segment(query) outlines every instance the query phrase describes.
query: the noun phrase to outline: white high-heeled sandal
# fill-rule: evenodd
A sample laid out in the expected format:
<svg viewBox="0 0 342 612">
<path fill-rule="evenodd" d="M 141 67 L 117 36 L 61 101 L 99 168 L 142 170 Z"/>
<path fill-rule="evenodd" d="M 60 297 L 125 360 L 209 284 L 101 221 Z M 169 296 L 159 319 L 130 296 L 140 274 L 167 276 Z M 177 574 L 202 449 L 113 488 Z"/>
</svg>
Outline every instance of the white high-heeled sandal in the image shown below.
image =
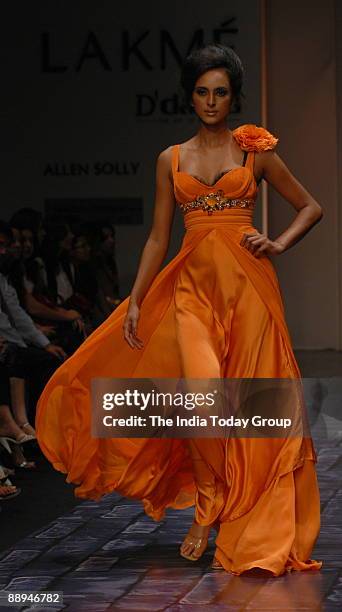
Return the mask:
<svg viewBox="0 0 342 612">
<path fill-rule="evenodd" d="M 18 439 L 14 438 L 10 436 L 0 436 L 0 442 L 8 452 L 10 452 L 8 442 L 19 445 L 36 439 L 34 436 L 29 434 L 23 433 L 23 436 Z"/>
<path fill-rule="evenodd" d="M 5 450 L 10 454 L 12 454 L 12 451 L 8 442 L 6 438 L 4 437 L 0 437 L 0 445 L 2 445 Z"/>
</svg>

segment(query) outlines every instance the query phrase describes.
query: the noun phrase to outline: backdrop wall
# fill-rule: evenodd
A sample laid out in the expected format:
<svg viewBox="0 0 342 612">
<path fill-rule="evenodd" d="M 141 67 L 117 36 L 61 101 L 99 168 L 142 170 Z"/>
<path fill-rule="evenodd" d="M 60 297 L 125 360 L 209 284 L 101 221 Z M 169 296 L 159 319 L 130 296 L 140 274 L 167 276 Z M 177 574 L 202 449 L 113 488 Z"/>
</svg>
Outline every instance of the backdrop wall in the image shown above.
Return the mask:
<svg viewBox="0 0 342 612">
<path fill-rule="evenodd" d="M 172 3 L 136 2 L 122 6 L 108 0 L 96 5 L 88 0 L 81 2 L 38 2 L 7 5 L 1 42 L 3 66 L 2 115 L 2 216 L 7 220 L 15 210 L 26 205 L 41 209 L 80 211 L 89 218 L 112 215 L 117 225 L 117 247 L 122 293 L 127 295 L 133 281 L 140 253 L 149 231 L 154 198 L 154 169 L 157 155 L 165 147 L 184 140 L 196 130 L 196 121 L 183 109 L 178 84 L 180 62 L 194 44 L 216 40 L 234 46 L 246 66 L 246 100 L 242 113 L 231 117 L 230 127 L 246 122 L 260 123 L 260 4 L 258 0 L 233 0 L 226 4 L 176 0 Z M 342 43 L 336 33 L 342 29 L 342 4 L 337 0 L 318 1 L 267 0 L 268 126 L 280 139 L 278 151 L 294 173 L 324 207 L 324 220 L 300 243 L 275 261 L 283 292 L 289 326 L 294 345 L 299 348 L 342 348 L 341 265 L 340 237 L 342 229 L 338 198 L 342 184 L 342 164 L 338 165 L 338 153 L 342 144 L 341 112 L 342 88 Z M 293 209 L 270 189 L 270 235 L 276 237 L 293 218 Z M 183 232 L 181 216 L 177 214 L 169 257 L 178 249 Z M 260 228 L 260 203 L 255 223 Z"/>
<path fill-rule="evenodd" d="M 335 32 L 337 25 L 335 21 L 335 1 L 329 0 L 323 3 L 318 1 L 273 0 L 268 2 L 267 29 L 269 128 L 275 131 L 280 138 L 278 149 L 279 153 L 295 175 L 324 208 L 324 218 L 303 240 L 275 261 L 284 296 L 288 321 L 294 344 L 298 348 L 341 348 L 339 327 L 341 318 L 340 289 L 341 262 L 340 247 L 341 228 L 339 218 L 338 175 L 338 124 L 336 98 L 336 86 L 337 82 Z M 273 238 L 280 234 L 293 218 L 294 210 L 270 189 L 270 234 Z M 341 44 L 339 52 L 341 59 Z"/>
<path fill-rule="evenodd" d="M 183 141 L 196 130 L 196 120 L 183 108 L 179 88 L 179 66 L 193 45 L 215 41 L 233 45 L 241 56 L 247 68 L 246 101 L 242 114 L 232 116 L 231 128 L 243 122 L 259 122 L 260 116 L 258 51 L 260 46 L 259 1 L 233 0 L 227 4 L 177 0 L 171 3 L 139 2 L 117 4 L 109 0 L 97 4 L 88 0 L 80 3 L 62 1 L 22 4 L 19 20 L 16 7 L 8 10 L 8 27 L 1 42 L 6 53 L 5 141 L 8 155 L 2 165 L 3 213 L 8 217 L 16 209 L 26 204 L 40 209 L 76 210 L 88 217 L 111 214 L 117 224 L 117 248 L 121 287 L 124 295 L 129 291 L 135 275 L 139 256 L 149 230 L 154 200 L 154 171 L 156 158 L 160 151 L 171 144 Z M 179 214 L 175 222 L 170 258 L 178 247 L 184 229 Z"/>
</svg>

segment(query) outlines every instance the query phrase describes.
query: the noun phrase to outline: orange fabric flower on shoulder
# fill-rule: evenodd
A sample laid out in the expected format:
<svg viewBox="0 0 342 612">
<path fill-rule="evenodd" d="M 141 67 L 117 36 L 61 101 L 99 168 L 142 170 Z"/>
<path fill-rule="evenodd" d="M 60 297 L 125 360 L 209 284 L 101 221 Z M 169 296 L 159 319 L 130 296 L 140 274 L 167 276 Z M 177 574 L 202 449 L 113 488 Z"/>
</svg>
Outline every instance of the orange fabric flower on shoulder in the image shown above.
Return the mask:
<svg viewBox="0 0 342 612">
<path fill-rule="evenodd" d="M 262 127 L 259 127 L 253 124 L 245 124 L 233 130 L 232 134 L 242 150 L 260 152 L 274 149 L 277 144 L 279 139 L 277 138 L 266 129 Z"/>
</svg>

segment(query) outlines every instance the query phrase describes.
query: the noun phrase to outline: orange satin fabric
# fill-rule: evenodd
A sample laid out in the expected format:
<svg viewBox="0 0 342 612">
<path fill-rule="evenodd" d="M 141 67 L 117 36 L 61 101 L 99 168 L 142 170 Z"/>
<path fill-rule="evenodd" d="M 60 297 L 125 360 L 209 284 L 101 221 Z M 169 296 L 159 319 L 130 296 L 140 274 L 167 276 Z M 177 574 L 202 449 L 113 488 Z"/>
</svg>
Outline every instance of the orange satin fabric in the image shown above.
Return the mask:
<svg viewBox="0 0 342 612">
<path fill-rule="evenodd" d="M 226 570 L 238 573 L 253 567 L 261 567 L 279 575 L 288 569 L 320 569 L 321 563 L 309 559 L 319 528 L 319 497 L 314 464 L 316 458 L 311 438 L 267 439 L 198 439 L 190 441 L 178 439 L 93 439 L 91 431 L 90 379 L 98 377 L 191 377 L 300 378 L 300 373 L 293 354 L 277 278 L 271 261 L 265 256 L 257 259 L 239 244 L 244 232 L 253 232 L 252 211 L 247 209 L 226 209 L 209 215 L 201 210 L 185 214 L 186 232 L 180 252 L 156 277 L 142 304 L 139 325 L 139 335 L 145 344 L 143 350 L 132 350 L 123 339 L 122 326 L 128 303 L 126 299 L 113 313 L 52 376 L 39 399 L 36 421 L 38 440 L 43 452 L 58 470 L 67 473 L 67 481 L 77 484 L 75 492 L 78 497 L 96 499 L 113 490 L 143 502 L 146 513 L 156 520 L 161 518 L 166 508 L 184 508 L 195 503 L 195 515 L 198 522 L 206 526 L 216 520 L 220 523 L 216 555 Z M 186 202 L 221 188 L 228 197 L 255 198 L 257 190 L 253 172 L 254 152 L 249 152 L 245 168 L 234 169 L 209 187 L 178 169 L 179 146 L 173 148 L 173 169 L 175 196 L 178 202 Z"/>
</svg>

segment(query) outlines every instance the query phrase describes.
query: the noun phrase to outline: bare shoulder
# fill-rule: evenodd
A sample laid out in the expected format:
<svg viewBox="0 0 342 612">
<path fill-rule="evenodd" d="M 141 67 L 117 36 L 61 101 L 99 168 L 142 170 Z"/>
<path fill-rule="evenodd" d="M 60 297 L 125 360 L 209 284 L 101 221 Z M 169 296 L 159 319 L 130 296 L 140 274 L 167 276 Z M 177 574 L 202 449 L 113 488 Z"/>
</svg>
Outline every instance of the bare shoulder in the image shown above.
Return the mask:
<svg viewBox="0 0 342 612">
<path fill-rule="evenodd" d="M 270 164 L 276 163 L 276 161 L 280 159 L 279 156 L 275 150 L 266 150 L 268 151 L 263 151 L 255 152 L 255 165 L 258 166 L 262 167 L 266 165 L 266 166 Z"/>
<path fill-rule="evenodd" d="M 171 145 L 166 148 L 160 152 L 157 158 L 157 168 L 162 171 L 166 171 L 172 174 L 172 160 L 174 152 L 174 147 L 179 146 L 183 152 L 191 151 L 190 152 L 194 150 L 194 137 L 190 138 L 190 139 L 183 142 L 179 143 L 179 145 Z"/>
<path fill-rule="evenodd" d="M 269 150 L 265 151 L 255 152 L 255 159 L 260 159 L 262 162 L 267 163 L 271 163 L 275 160 L 280 159 L 280 158 L 276 150 Z"/>
<path fill-rule="evenodd" d="M 275 168 L 277 166 L 281 163 L 281 159 L 275 150 L 268 150 L 264 151 L 255 152 L 254 165 L 254 172 L 255 176 L 259 181 L 264 175 L 266 170 L 271 168 Z"/>
<path fill-rule="evenodd" d="M 173 146 L 171 145 L 165 149 L 160 152 L 157 158 L 157 168 L 164 171 L 171 171 L 172 165 Z"/>
<path fill-rule="evenodd" d="M 197 140 L 195 136 L 193 136 L 187 140 L 180 143 L 180 146 L 183 152 L 192 152 L 196 151 L 198 147 L 197 148 L 196 142 L 197 144 Z"/>
<path fill-rule="evenodd" d="M 166 162 L 171 160 L 172 156 L 173 146 L 175 145 L 170 145 L 170 146 L 160 152 L 157 159 L 162 162 L 166 161 Z"/>
<path fill-rule="evenodd" d="M 156 167 L 157 179 L 163 180 L 167 178 L 172 182 L 172 166 L 173 150 L 174 144 L 165 149 L 160 152 L 157 157 Z"/>
</svg>

